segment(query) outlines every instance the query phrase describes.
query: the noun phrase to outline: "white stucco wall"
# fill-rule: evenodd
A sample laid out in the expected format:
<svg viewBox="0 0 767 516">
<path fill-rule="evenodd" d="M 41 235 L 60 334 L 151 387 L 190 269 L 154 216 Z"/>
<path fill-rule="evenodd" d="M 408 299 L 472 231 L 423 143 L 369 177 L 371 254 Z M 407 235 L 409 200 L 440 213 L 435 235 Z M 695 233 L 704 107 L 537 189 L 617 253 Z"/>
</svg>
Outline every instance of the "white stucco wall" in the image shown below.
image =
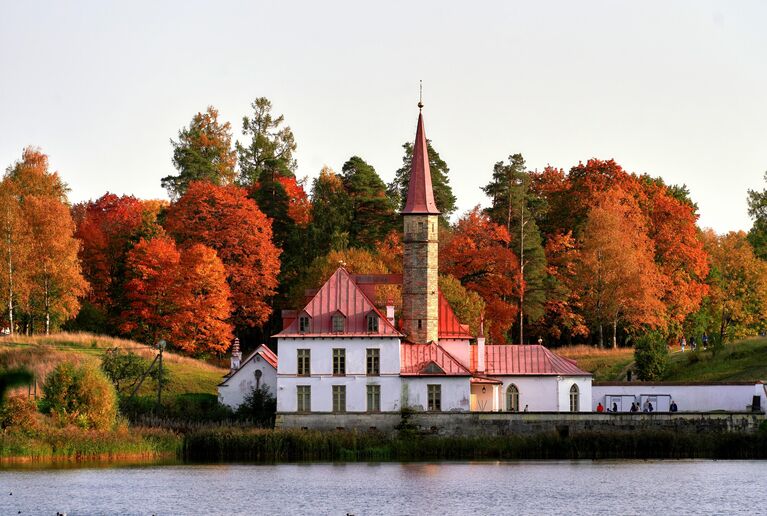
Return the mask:
<svg viewBox="0 0 767 516">
<path fill-rule="evenodd" d="M 426 410 L 428 406 L 428 385 L 435 384 L 441 385 L 441 408 L 443 412 L 456 411 L 470 411 L 470 377 L 462 377 L 436 376 L 434 377 L 402 377 L 402 404 L 417 410 Z"/>
<path fill-rule="evenodd" d="M 657 401 L 656 411 L 666 411 L 671 399 L 676 401 L 679 411 L 714 411 L 718 410 L 733 411 L 746 411 L 751 404 L 755 395 L 760 396 L 762 410 L 765 410 L 765 391 L 762 384 L 748 384 L 744 385 L 730 384 L 688 385 L 666 385 L 631 383 L 623 385 L 597 385 L 592 387 L 592 410 L 596 410 L 597 404 L 601 402 L 607 408 L 607 396 L 623 396 L 625 406 L 621 411 L 628 411 L 632 400 L 640 403 L 640 410 L 648 396 L 656 397 Z"/>
<path fill-rule="evenodd" d="M 256 385 L 255 371 L 259 369 L 262 373 L 260 380 L 260 385 L 267 385 L 271 394 L 276 396 L 277 388 L 277 371 L 265 360 L 260 356 L 256 355 L 253 359 L 246 363 L 232 376 L 223 382 L 223 384 L 218 386 L 218 398 L 219 402 L 235 410 L 244 400 L 245 396 L 249 394 Z"/>
<path fill-rule="evenodd" d="M 558 393 L 558 402 L 559 404 L 558 411 L 563 412 L 570 412 L 570 390 L 572 385 L 575 384 L 579 387 L 579 412 L 588 412 L 592 411 L 591 403 L 593 390 L 592 383 L 592 377 L 557 377 Z"/>
<path fill-rule="evenodd" d="M 375 338 L 284 338 L 279 340 L 280 356 L 277 379 L 277 412 L 295 412 L 297 408 L 297 385 L 311 385 L 311 412 L 332 412 L 332 385 L 346 385 L 346 412 L 363 412 L 367 410 L 367 384 L 373 384 L 381 386 L 381 411 L 395 411 L 400 410 L 401 381 L 399 376 L 400 368 L 400 342 L 398 338 Z M 346 350 L 346 376 L 332 376 L 332 353 L 334 348 L 342 348 Z M 297 376 L 297 349 L 309 349 L 311 357 L 310 376 Z M 380 349 L 380 376 L 367 376 L 367 349 Z"/>
</svg>

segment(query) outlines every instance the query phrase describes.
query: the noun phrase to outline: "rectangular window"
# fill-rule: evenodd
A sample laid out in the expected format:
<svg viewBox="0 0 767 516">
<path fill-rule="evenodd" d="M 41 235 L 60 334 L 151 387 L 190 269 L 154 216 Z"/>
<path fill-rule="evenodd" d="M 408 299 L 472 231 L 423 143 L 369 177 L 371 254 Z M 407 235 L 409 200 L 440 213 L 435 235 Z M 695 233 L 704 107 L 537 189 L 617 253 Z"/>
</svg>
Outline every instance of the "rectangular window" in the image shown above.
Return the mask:
<svg viewBox="0 0 767 516">
<path fill-rule="evenodd" d="M 333 349 L 333 376 L 345 376 L 345 349 L 341 348 Z"/>
<path fill-rule="evenodd" d="M 374 333 L 378 332 L 378 316 L 373 314 L 369 314 L 367 317 L 367 329 L 368 333 Z"/>
<path fill-rule="evenodd" d="M 380 385 L 367 385 L 367 412 L 380 412 Z"/>
<path fill-rule="evenodd" d="M 310 318 L 307 316 L 303 316 L 299 317 L 299 332 L 301 333 L 305 333 L 310 331 Z"/>
<path fill-rule="evenodd" d="M 417 321 L 417 327 L 418 329 L 422 329 L 422 321 L 423 320 L 419 319 Z"/>
<path fill-rule="evenodd" d="M 380 349 L 367 349 L 367 376 L 378 376 L 380 373 Z"/>
<path fill-rule="evenodd" d="M 298 385 L 297 388 L 297 412 L 311 412 L 311 387 L 304 385 Z"/>
<path fill-rule="evenodd" d="M 297 374 L 300 376 L 310 376 L 310 349 L 297 349 Z"/>
<path fill-rule="evenodd" d="M 346 386 L 342 385 L 335 385 L 332 387 L 333 407 L 333 412 L 346 412 Z"/>
<path fill-rule="evenodd" d="M 341 315 L 334 315 L 332 318 L 332 331 L 335 333 L 344 333 L 344 326 L 345 318 Z"/>
<path fill-rule="evenodd" d="M 441 385 L 427 385 L 428 399 L 428 411 L 441 411 Z"/>
</svg>

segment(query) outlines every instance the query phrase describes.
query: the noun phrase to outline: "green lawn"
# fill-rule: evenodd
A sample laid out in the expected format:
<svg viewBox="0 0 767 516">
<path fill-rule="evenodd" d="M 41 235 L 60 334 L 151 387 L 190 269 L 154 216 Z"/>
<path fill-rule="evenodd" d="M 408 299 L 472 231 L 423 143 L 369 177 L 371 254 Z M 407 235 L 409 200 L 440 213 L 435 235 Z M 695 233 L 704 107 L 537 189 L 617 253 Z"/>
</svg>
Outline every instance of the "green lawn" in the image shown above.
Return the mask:
<svg viewBox="0 0 767 516">
<path fill-rule="evenodd" d="M 582 345 L 552 349 L 557 354 L 576 361 L 578 366 L 585 371 L 591 372 L 594 376 L 594 381 L 612 381 L 620 379 L 625 379 L 627 367 L 634 362 L 633 348 L 605 349 Z"/>
<path fill-rule="evenodd" d="M 721 352 L 715 356 L 711 350 L 703 351 L 698 347 L 699 351 L 681 353 L 676 349 L 671 354 L 668 367 L 663 377 L 665 381 L 696 382 L 719 381 L 754 381 L 758 380 L 767 381 L 767 338 L 760 338 L 744 339 L 731 344 L 727 344 Z"/>
<path fill-rule="evenodd" d="M 106 349 L 117 347 L 132 351 L 143 356 L 151 361 L 156 354 L 156 350 L 134 341 L 105 337 L 82 333 L 71 334 L 62 333 L 49 336 L 8 336 L 0 338 L 0 368 L 27 367 L 35 373 L 38 383 L 42 383 L 47 374 L 58 364 L 66 361 L 78 363 L 88 363 L 98 364 Z M 163 393 L 168 396 L 190 393 L 217 394 L 216 387 L 227 370 L 202 361 L 168 352 L 163 353 L 163 366 L 168 369 L 170 376 L 168 384 L 164 386 Z M 140 390 L 139 394 L 150 394 L 155 388 L 149 380 Z"/>
</svg>

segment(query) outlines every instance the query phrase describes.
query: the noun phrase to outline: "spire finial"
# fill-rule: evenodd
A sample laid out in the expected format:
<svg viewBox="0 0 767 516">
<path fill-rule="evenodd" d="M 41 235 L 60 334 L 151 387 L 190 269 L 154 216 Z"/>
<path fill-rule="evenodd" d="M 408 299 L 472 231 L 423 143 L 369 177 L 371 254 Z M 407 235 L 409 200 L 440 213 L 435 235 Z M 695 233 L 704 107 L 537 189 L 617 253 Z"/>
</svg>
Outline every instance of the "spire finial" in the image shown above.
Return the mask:
<svg viewBox="0 0 767 516">
<path fill-rule="evenodd" d="M 419 80 L 419 104 L 418 102 L 419 112 L 423 107 L 424 105 L 422 99 L 423 101 L 422 88 L 422 80 Z"/>
</svg>

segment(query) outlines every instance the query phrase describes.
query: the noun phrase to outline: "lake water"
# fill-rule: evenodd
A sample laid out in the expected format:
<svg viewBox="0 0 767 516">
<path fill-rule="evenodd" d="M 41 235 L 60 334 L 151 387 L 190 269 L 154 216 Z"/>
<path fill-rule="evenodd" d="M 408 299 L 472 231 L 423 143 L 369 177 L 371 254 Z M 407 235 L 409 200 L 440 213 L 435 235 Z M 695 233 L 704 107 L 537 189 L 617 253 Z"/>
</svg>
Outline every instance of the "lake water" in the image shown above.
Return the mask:
<svg viewBox="0 0 767 516">
<path fill-rule="evenodd" d="M 767 461 L 581 461 L 571 462 L 389 463 L 242 465 L 181 465 L 29 470 L 0 470 L 0 515 L 65 513 L 72 514 L 224 514 L 383 514 L 442 515 L 465 514 L 674 514 L 764 514 L 767 510 Z"/>
</svg>

